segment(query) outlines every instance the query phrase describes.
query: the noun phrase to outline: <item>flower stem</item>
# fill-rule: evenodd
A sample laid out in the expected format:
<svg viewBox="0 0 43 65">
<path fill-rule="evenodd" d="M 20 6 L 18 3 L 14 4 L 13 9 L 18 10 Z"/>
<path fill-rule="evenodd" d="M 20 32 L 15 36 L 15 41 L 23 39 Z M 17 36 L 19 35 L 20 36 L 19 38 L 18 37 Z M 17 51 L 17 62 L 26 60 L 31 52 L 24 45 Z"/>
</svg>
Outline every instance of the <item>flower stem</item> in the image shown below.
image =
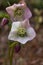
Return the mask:
<svg viewBox="0 0 43 65">
<path fill-rule="evenodd" d="M 10 60 L 8 60 L 10 64 L 8 65 L 12 65 L 13 59 L 14 47 L 17 43 L 18 42 L 16 42 L 12 43 L 10 46 L 9 44 L 8 55 L 8 59 Z"/>
<path fill-rule="evenodd" d="M 12 47 L 10 57 L 10 65 L 12 65 L 13 57 L 14 47 Z"/>
</svg>

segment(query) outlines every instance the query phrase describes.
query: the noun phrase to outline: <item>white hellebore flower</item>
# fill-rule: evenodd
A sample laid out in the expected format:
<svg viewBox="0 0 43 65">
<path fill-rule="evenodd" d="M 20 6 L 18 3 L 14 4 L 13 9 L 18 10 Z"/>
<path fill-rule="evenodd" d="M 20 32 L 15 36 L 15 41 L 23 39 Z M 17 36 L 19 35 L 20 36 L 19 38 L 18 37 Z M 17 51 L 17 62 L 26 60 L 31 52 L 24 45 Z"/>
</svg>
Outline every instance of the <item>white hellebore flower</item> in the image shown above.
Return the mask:
<svg viewBox="0 0 43 65">
<path fill-rule="evenodd" d="M 21 43 L 22 44 L 24 44 L 28 41 L 30 41 L 35 38 L 36 34 L 34 30 L 30 25 L 28 20 L 25 20 L 21 22 L 20 21 L 14 22 L 12 23 L 12 27 L 10 33 L 8 37 L 9 40 L 17 41 Z"/>
</svg>

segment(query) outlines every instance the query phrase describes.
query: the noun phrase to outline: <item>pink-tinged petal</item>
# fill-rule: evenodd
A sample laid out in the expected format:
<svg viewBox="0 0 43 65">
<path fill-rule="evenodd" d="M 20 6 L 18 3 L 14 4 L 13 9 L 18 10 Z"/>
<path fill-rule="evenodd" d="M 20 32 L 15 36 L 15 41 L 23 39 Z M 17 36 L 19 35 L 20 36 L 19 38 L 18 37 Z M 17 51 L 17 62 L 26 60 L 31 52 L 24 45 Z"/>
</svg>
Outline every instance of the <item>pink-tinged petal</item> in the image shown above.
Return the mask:
<svg viewBox="0 0 43 65">
<path fill-rule="evenodd" d="M 16 4 L 13 5 L 8 7 L 7 6 L 6 10 L 10 17 L 11 21 L 14 21 L 15 20 L 14 15 L 14 10 L 16 7 L 15 8 Z"/>
<path fill-rule="evenodd" d="M 15 5 L 14 3 L 15 7 L 23 7 L 25 5 L 23 4 L 17 4 Z"/>
<path fill-rule="evenodd" d="M 25 8 L 24 19 L 28 19 L 32 17 L 32 14 L 29 8 L 27 7 Z"/>
<path fill-rule="evenodd" d="M 14 13 L 13 9 L 14 11 L 14 6 L 10 6 L 6 8 L 6 10 L 10 16 L 10 17 L 14 17 Z"/>
<path fill-rule="evenodd" d="M 24 7 L 24 4 L 13 4 L 13 5 L 6 8 L 6 10 L 9 15 L 11 19 L 11 21 L 15 21 L 16 20 L 14 14 L 14 10 L 18 7 Z"/>
<path fill-rule="evenodd" d="M 13 4 L 13 5 L 6 8 L 6 10 L 11 17 L 15 16 L 14 15 L 14 11 L 17 7 L 21 7 L 25 5 L 23 4 Z"/>
<path fill-rule="evenodd" d="M 13 4 L 13 5 L 6 8 L 6 10 L 10 16 L 11 20 L 14 21 L 17 19 L 18 20 L 20 19 L 21 21 L 22 18 L 24 20 L 24 19 L 28 19 L 32 17 L 32 14 L 29 8 L 27 6 L 26 7 L 24 3 L 20 4 L 21 3 L 17 4 Z M 19 18 L 18 19 L 15 15 L 14 17 L 14 10 L 18 7 L 20 7 L 24 9 L 24 12 L 23 17 L 21 17 L 21 19 Z"/>
<path fill-rule="evenodd" d="M 30 27 L 30 24 L 28 19 L 25 19 L 22 23 L 21 21 L 21 26 L 26 28 Z"/>
</svg>

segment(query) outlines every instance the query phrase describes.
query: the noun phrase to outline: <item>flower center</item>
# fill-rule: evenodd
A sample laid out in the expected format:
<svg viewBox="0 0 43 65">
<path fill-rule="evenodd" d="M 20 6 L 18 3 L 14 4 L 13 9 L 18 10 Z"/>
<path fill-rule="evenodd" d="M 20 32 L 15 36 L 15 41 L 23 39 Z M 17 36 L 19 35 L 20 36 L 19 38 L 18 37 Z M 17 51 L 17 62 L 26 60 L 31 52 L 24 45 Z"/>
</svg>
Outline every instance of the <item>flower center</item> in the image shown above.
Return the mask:
<svg viewBox="0 0 43 65">
<path fill-rule="evenodd" d="M 21 8 L 16 8 L 16 10 L 14 12 L 14 16 L 22 16 L 23 14 L 23 9 Z"/>
<path fill-rule="evenodd" d="M 26 29 L 24 28 L 18 28 L 17 34 L 21 37 L 27 36 L 26 35 Z"/>
</svg>

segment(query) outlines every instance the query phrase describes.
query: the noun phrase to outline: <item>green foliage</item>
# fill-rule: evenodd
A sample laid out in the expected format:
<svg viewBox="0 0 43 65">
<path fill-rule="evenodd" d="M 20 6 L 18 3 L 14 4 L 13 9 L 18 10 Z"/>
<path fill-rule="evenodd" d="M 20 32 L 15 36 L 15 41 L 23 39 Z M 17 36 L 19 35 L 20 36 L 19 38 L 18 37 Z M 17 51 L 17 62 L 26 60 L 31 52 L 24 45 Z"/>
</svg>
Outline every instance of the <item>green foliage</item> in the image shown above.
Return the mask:
<svg viewBox="0 0 43 65">
<path fill-rule="evenodd" d="M 26 1 L 28 6 L 31 5 L 33 6 L 31 7 L 39 8 L 39 9 L 43 8 L 43 0 L 32 0 L 28 1 L 29 0 Z"/>
<path fill-rule="evenodd" d="M 36 5 L 34 2 L 33 6 L 38 8 L 43 8 L 43 0 L 35 0 L 39 2 L 37 3 L 36 1 Z M 35 5 L 36 6 L 34 6 L 34 5 Z"/>
<path fill-rule="evenodd" d="M 18 42 L 12 42 L 14 43 L 10 44 L 9 48 L 10 46 L 11 48 L 17 45 L 18 44 L 20 43 Z"/>
<path fill-rule="evenodd" d="M 0 18 L 4 18 L 5 16 L 5 18 L 9 18 L 9 16 L 6 12 L 2 11 L 0 11 Z"/>
<path fill-rule="evenodd" d="M 13 3 L 18 3 L 20 1 L 18 0 L 2 0 L 1 4 L 0 5 L 5 8 L 10 5 L 15 4 Z"/>
<path fill-rule="evenodd" d="M 21 0 L 7 0 L 11 3 L 9 4 L 17 3 Z"/>
<path fill-rule="evenodd" d="M 26 2 L 28 6 L 31 5 L 34 7 L 39 8 L 43 8 L 43 0 L 26 0 Z M 4 7 L 4 8 L 8 6 L 9 6 L 9 3 L 11 5 L 15 3 L 17 3 L 21 0 L 2 0 L 0 3 L 0 5 Z"/>
<path fill-rule="evenodd" d="M 1 5 L 0 6 L 5 7 L 9 6 L 8 5 L 7 1 L 6 0 L 2 0 Z"/>
<path fill-rule="evenodd" d="M 8 25 L 9 29 L 11 29 L 12 23 L 10 19 Z"/>
<path fill-rule="evenodd" d="M 12 43 L 9 47 L 13 47 L 17 44 L 15 43 L 16 42 Z"/>
</svg>

